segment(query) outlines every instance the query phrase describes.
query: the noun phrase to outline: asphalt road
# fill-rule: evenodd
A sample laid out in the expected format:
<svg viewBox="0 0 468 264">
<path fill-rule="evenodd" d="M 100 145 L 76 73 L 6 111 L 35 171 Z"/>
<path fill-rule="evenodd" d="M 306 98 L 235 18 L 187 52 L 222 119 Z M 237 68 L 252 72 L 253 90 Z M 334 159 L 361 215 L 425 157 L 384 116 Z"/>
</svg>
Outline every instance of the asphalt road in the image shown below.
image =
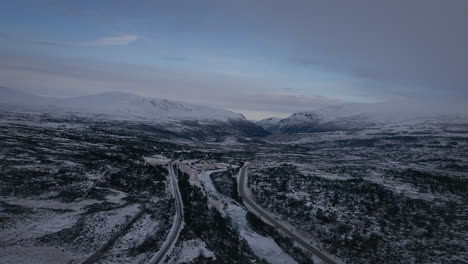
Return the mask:
<svg viewBox="0 0 468 264">
<path fill-rule="evenodd" d="M 172 227 L 170 233 L 167 238 L 165 242 L 163 243 L 162 247 L 154 257 L 150 259 L 149 263 L 154 264 L 163 263 L 166 257 L 170 250 L 177 241 L 180 231 L 182 227 L 183 213 L 183 205 L 176 178 L 173 167 L 173 162 L 170 162 L 169 167 L 169 172 L 173 189 L 175 199 L 176 203 L 176 210 L 175 223 L 174 221 L 175 226 Z"/>
<path fill-rule="evenodd" d="M 253 209 L 257 215 L 259 215 L 273 225 L 283 233 L 306 249 L 313 254 L 318 257 L 324 262 L 330 264 L 341 263 L 343 262 L 338 262 L 332 259 L 322 252 L 317 248 L 312 245 L 307 241 L 288 229 L 288 227 L 279 222 L 269 215 L 263 208 L 258 205 L 246 194 L 245 189 L 247 178 L 247 172 L 248 165 L 246 165 L 241 168 L 240 174 L 239 185 L 239 193 L 242 201 L 248 205 L 248 209 L 252 211 Z"/>
</svg>

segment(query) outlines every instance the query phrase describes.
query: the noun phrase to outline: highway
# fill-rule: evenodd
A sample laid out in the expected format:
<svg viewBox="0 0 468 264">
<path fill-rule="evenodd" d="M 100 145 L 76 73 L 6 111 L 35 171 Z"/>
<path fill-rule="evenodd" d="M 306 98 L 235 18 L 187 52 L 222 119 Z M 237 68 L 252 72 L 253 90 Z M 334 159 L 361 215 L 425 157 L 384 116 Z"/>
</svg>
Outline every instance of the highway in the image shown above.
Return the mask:
<svg viewBox="0 0 468 264">
<path fill-rule="evenodd" d="M 266 220 L 276 228 L 293 240 L 295 242 L 300 245 L 319 258 L 325 263 L 329 264 L 342 263 L 341 261 L 333 259 L 327 254 L 323 253 L 322 251 L 295 232 L 290 230 L 286 225 L 278 221 L 270 215 L 272 214 L 264 209 L 253 201 L 246 192 L 247 184 L 247 170 L 249 165 L 245 165 L 241 168 L 240 172 L 238 188 L 239 188 L 239 194 L 244 204 L 247 205 L 247 209 L 256 215 Z"/>
<path fill-rule="evenodd" d="M 177 241 L 180 231 L 182 227 L 183 217 L 183 204 L 173 167 L 173 160 L 169 164 L 168 168 L 171 180 L 171 184 L 173 188 L 174 198 L 175 198 L 176 212 L 175 219 L 172 227 L 165 241 L 158 252 L 150 259 L 148 263 L 152 264 L 156 264 L 163 263 L 167 256 L 167 255 L 173 247 Z"/>
</svg>

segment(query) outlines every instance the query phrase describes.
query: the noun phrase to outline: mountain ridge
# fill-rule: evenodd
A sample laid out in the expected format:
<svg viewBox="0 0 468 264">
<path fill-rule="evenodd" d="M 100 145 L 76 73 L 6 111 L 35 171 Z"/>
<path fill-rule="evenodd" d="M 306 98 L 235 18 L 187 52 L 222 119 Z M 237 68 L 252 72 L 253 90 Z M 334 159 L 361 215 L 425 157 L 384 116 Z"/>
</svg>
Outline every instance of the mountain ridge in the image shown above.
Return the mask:
<svg viewBox="0 0 468 264">
<path fill-rule="evenodd" d="M 447 121 L 459 119 L 468 119 L 468 115 L 466 110 L 463 106 L 455 105 L 452 108 L 442 107 L 436 104 L 427 104 L 404 102 L 386 102 L 382 103 L 349 103 L 338 105 L 334 105 L 313 110 L 294 113 L 287 117 L 282 119 L 274 118 L 266 118 L 255 123 L 273 134 L 283 134 L 306 133 L 354 130 L 359 129 L 368 128 L 374 125 L 388 122 L 392 122 L 429 119 L 443 121 Z"/>
<path fill-rule="evenodd" d="M 246 137 L 262 137 L 270 134 L 264 129 L 247 120 L 242 114 L 222 109 L 163 99 L 146 97 L 124 92 L 109 92 L 98 94 L 67 98 L 56 98 L 33 95 L 13 89 L 0 87 L 0 109 L 10 111 L 22 111 L 43 113 L 61 117 L 72 116 L 105 120 L 141 122 L 150 124 L 154 129 L 169 131 L 173 134 L 197 140 L 203 140 L 209 138 L 216 138 L 234 135 Z"/>
<path fill-rule="evenodd" d="M 155 121 L 220 121 L 225 122 L 231 119 L 246 119 L 242 114 L 222 109 L 163 99 L 141 96 L 124 92 L 108 92 L 90 95 L 66 98 L 60 98 L 40 96 L 27 93 L 14 89 L 0 87 L 0 101 L 4 107 L 13 109 L 18 108 L 35 110 L 41 112 L 49 112 L 60 111 L 107 115 L 108 117 L 118 119 L 142 120 Z"/>
</svg>

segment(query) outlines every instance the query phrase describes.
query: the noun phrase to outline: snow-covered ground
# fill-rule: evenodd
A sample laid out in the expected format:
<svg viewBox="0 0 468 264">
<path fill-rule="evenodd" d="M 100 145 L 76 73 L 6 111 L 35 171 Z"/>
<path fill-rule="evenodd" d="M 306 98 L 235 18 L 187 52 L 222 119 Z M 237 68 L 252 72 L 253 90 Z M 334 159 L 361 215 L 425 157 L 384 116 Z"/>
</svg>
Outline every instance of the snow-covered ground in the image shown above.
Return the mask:
<svg viewBox="0 0 468 264">
<path fill-rule="evenodd" d="M 164 166 L 168 164 L 171 160 L 168 158 L 162 155 L 154 155 L 150 157 L 143 157 L 143 158 L 145 162 L 146 163 L 150 165 L 160 165 Z"/>
<path fill-rule="evenodd" d="M 216 260 L 214 253 L 207 249 L 205 242 L 198 239 L 191 239 L 193 240 L 183 241 L 181 246 L 177 248 L 170 260 L 168 260 L 168 263 L 187 263 L 201 256 L 212 260 Z"/>
<path fill-rule="evenodd" d="M 261 235 L 253 231 L 249 226 L 246 217 L 247 211 L 230 198 L 220 194 L 216 189 L 210 177 L 210 174 L 218 171 L 222 171 L 223 169 L 219 170 L 205 171 L 199 174 L 199 177 L 203 184 L 207 193 L 215 199 L 220 201 L 224 204 L 223 208 L 224 214 L 229 216 L 235 229 L 240 233 L 241 237 L 245 239 L 254 253 L 260 258 L 262 258 L 273 264 L 297 263 L 294 259 L 282 250 L 273 239 Z"/>
<path fill-rule="evenodd" d="M 361 130 L 275 135 L 264 140 L 274 144 L 258 150 L 255 158 L 248 160 L 253 164 L 250 182 L 256 202 L 306 232 L 324 249 L 331 251 L 346 262 L 373 263 L 385 262 L 391 255 L 394 263 L 414 262 L 429 263 L 458 263 L 458 259 L 466 259 L 466 233 L 463 228 L 466 215 L 466 185 L 468 177 L 468 158 L 467 153 L 468 122 L 454 120 L 421 119 L 390 122 Z"/>
<path fill-rule="evenodd" d="M 64 119 L 37 114 L 0 112 L 0 156 L 5 157 L 0 160 L 0 248 L 0 263 L 64 263 L 81 262 L 103 248 L 104 259 L 111 259 L 111 263 L 131 262 L 135 263 L 153 254 L 165 234 L 172 216 L 171 197 L 165 188 L 167 171 L 157 166 L 153 167 L 143 166 L 129 149 L 129 145 L 140 153 L 161 153 L 155 146 L 143 143 L 136 138 L 134 132 L 123 127 L 108 127 L 112 130 L 102 132 L 105 126 L 100 120 L 79 122 L 72 117 Z M 165 157 L 154 156 L 159 161 Z M 151 246 L 144 246 L 146 240 Z"/>
</svg>

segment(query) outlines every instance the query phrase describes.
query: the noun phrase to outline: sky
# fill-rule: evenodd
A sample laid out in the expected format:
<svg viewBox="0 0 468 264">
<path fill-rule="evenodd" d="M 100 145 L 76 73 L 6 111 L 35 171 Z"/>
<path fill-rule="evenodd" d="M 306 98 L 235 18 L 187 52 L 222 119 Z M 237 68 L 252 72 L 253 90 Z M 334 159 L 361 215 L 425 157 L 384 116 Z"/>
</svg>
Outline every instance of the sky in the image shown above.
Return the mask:
<svg viewBox="0 0 468 264">
<path fill-rule="evenodd" d="M 243 113 L 249 120 L 273 116 L 283 117 L 292 113 L 345 102 L 362 102 L 411 101 L 453 104 L 464 104 L 468 95 L 468 0 L 407 0 L 299 1 L 253 0 L 219 1 L 131 1 L 123 0 L 95 1 L 40 0 L 22 1 L 3 1 L 0 11 L 0 86 L 19 89 L 41 95 L 67 97 L 113 91 L 123 91 L 141 95 L 219 107 Z"/>
</svg>

